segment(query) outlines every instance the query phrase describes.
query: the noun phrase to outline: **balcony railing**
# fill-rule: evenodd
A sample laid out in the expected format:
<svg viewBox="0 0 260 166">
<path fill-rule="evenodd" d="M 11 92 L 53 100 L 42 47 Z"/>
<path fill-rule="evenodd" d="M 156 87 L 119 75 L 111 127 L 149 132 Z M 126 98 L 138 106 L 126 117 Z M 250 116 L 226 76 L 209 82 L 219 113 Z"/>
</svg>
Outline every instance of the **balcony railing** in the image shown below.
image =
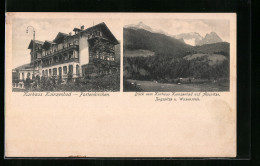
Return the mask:
<svg viewBox="0 0 260 166">
<path fill-rule="evenodd" d="M 72 59 L 65 60 L 61 60 L 57 62 L 53 62 L 50 64 L 45 64 L 43 63 L 42 67 L 48 67 L 61 64 L 72 62 L 76 62 L 79 63 L 79 59 L 77 58 L 70 58 Z"/>
<path fill-rule="evenodd" d="M 73 49 L 77 49 L 80 47 L 77 45 L 71 45 L 71 46 L 58 50 L 53 52 L 49 54 L 47 54 L 41 58 L 45 58 L 53 56 L 57 54 L 62 53 L 69 50 Z"/>
<path fill-rule="evenodd" d="M 103 64 L 101 65 L 115 66 L 116 64 L 116 62 L 114 61 L 102 60 L 104 59 L 93 58 L 93 62 L 96 63 Z"/>
<path fill-rule="evenodd" d="M 32 61 L 40 60 L 42 58 L 41 55 L 42 54 L 37 54 L 37 56 L 33 57 Z M 31 55 L 33 54 L 31 53 L 30 53 Z"/>
<path fill-rule="evenodd" d="M 108 40 L 108 39 L 102 36 L 96 35 L 92 35 L 88 37 L 88 41 L 89 40 L 93 39 L 98 38 L 106 40 Z"/>
</svg>

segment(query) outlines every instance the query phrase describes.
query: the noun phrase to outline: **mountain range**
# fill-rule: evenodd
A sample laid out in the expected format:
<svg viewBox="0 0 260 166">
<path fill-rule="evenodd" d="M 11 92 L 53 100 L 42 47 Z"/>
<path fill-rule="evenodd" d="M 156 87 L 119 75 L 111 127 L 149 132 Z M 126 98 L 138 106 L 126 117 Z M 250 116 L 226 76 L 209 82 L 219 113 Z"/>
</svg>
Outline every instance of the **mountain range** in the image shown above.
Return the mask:
<svg viewBox="0 0 260 166">
<path fill-rule="evenodd" d="M 123 34 L 124 38 L 123 47 L 124 45 L 124 53 L 128 50 L 148 50 L 157 54 L 158 55 L 176 57 L 180 57 L 190 51 L 192 51 L 192 46 L 189 45 L 184 43 L 179 40 L 172 37 L 170 37 L 160 33 L 153 33 L 149 31 L 142 29 L 141 29 L 124 28 Z"/>
<path fill-rule="evenodd" d="M 230 44 L 221 40 L 216 33 L 213 32 L 203 37 L 198 33 L 194 32 L 187 34 L 181 34 L 174 37 L 163 32 L 151 28 L 140 22 L 139 24 L 126 26 L 123 30 L 123 47 L 124 57 L 123 61 L 124 65 L 124 78 L 129 79 L 150 81 L 155 80 L 162 83 L 176 83 L 176 81 L 171 81 L 180 78 L 192 78 L 209 80 L 211 79 L 218 80 L 224 79 L 229 81 L 229 56 Z M 197 44 L 195 46 L 187 42 L 192 41 Z M 212 43 L 213 40 L 216 43 Z"/>
<path fill-rule="evenodd" d="M 181 58 L 189 54 L 198 53 L 212 54 L 215 53 L 221 53 L 222 55 L 229 56 L 230 43 L 224 42 L 220 42 L 216 43 L 193 46 L 187 44 L 180 40 L 164 34 L 158 33 L 153 33 L 144 29 L 140 29 L 124 28 L 123 32 L 124 40 L 123 44 L 124 52 L 124 57 L 142 56 L 144 57 L 149 56 L 160 55 L 160 56 L 176 58 Z"/>
<path fill-rule="evenodd" d="M 154 29 L 148 26 L 142 22 L 137 23 L 139 24 L 131 24 L 124 26 L 124 28 L 135 29 L 135 30 L 140 29 L 141 29 L 154 33 L 158 33 L 168 35 L 167 33 L 161 30 Z"/>
<path fill-rule="evenodd" d="M 186 44 L 193 46 L 198 46 L 206 44 L 210 44 L 214 43 L 223 42 L 223 40 L 219 37 L 217 33 L 215 32 L 207 33 L 204 38 L 198 33 L 197 32 L 183 33 L 175 35 L 172 36 L 165 32 L 161 30 L 157 30 L 150 27 L 146 25 L 142 22 L 137 23 L 139 24 L 134 24 L 126 25 L 125 28 L 137 30 L 137 29 L 141 29 L 154 33 L 158 33 L 163 34 L 167 36 L 170 36 Z"/>
</svg>

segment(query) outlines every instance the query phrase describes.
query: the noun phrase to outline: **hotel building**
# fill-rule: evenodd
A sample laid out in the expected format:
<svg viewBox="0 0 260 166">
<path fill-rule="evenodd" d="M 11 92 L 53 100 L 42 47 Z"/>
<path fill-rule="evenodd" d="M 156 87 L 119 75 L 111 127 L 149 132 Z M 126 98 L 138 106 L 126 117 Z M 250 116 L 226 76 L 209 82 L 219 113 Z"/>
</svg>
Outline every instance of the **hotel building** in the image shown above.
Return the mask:
<svg viewBox="0 0 260 166">
<path fill-rule="evenodd" d="M 66 80 L 70 75 L 72 79 L 73 78 L 88 76 L 93 76 L 101 74 L 110 74 L 114 72 L 119 71 L 120 61 L 120 48 L 118 40 L 114 36 L 104 22 L 94 26 L 84 29 L 84 25 L 79 28 L 73 28 L 74 34 L 70 33 L 68 34 L 60 32 L 57 35 L 54 40 L 50 41 L 46 40 L 44 41 L 32 40 L 27 48 L 31 50 L 30 55 L 30 63 L 13 69 L 13 80 L 16 76 L 18 80 L 24 80 L 29 76 L 32 80 L 33 75 L 43 77 L 60 77 Z"/>
</svg>

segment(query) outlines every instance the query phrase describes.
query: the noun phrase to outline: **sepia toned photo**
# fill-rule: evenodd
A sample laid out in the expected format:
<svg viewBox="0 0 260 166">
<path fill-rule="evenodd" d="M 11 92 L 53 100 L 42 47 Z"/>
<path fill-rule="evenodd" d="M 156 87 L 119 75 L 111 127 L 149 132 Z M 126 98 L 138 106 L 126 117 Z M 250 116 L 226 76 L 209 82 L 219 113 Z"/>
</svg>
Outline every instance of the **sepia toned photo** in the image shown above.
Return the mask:
<svg viewBox="0 0 260 166">
<path fill-rule="evenodd" d="M 13 60 L 12 79 L 13 92 L 36 91 L 92 91 L 96 92 L 109 91 L 120 91 L 120 44 L 118 40 L 119 35 L 116 36 L 112 33 L 117 30 L 113 26 L 113 21 L 102 22 L 102 20 L 88 19 L 55 19 L 48 18 L 44 19 L 18 19 L 13 22 Z M 112 32 L 111 30 L 109 26 L 112 26 Z"/>
<path fill-rule="evenodd" d="M 14 158 L 63 157 L 72 159 L 81 158 L 94 159 L 98 157 L 106 157 L 110 158 L 121 157 L 139 158 L 156 157 L 165 158 L 188 157 L 222 157 L 236 157 L 237 153 L 237 67 L 236 62 L 237 58 L 236 45 L 237 35 L 236 13 L 108 13 L 96 12 L 69 13 L 41 12 L 37 13 L 9 12 L 6 15 L 5 51 L 5 126 L 5 158 Z"/>
<path fill-rule="evenodd" d="M 124 43 L 123 52 L 124 50 L 124 91 L 163 92 L 199 92 L 229 91 L 230 83 L 230 44 L 229 31 L 230 27 L 229 20 L 225 19 L 146 19 L 136 20 L 125 20 L 123 33 Z"/>
</svg>

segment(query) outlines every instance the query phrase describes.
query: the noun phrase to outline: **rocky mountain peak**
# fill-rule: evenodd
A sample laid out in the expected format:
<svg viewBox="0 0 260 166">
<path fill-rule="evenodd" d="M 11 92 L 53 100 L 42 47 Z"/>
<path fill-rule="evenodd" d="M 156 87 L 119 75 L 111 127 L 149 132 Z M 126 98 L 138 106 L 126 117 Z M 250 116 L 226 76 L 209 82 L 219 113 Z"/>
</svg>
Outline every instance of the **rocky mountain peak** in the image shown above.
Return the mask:
<svg viewBox="0 0 260 166">
<path fill-rule="evenodd" d="M 197 46 L 207 44 L 211 44 L 215 43 L 222 42 L 222 40 L 218 35 L 216 32 L 211 32 L 206 34 L 205 37 L 202 37 L 199 33 L 195 32 L 191 32 L 189 33 L 184 33 L 173 36 L 175 38 L 181 40 L 179 41 L 184 41 L 185 43 L 193 46 Z"/>
<path fill-rule="evenodd" d="M 205 36 L 202 40 L 197 43 L 197 45 L 211 44 L 214 43 L 222 42 L 222 39 L 218 36 L 216 32 L 210 32 L 210 33 L 205 35 Z"/>
</svg>

